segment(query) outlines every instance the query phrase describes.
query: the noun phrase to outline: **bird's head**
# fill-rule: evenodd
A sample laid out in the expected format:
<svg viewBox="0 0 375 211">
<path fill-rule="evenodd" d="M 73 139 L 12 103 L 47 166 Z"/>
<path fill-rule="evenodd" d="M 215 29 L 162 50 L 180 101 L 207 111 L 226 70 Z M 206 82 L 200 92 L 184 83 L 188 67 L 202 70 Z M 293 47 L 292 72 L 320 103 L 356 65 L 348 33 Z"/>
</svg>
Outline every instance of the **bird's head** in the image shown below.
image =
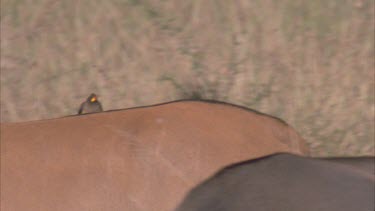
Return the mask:
<svg viewBox="0 0 375 211">
<path fill-rule="evenodd" d="M 88 98 L 87 101 L 92 103 L 97 102 L 98 98 L 96 95 L 97 94 L 92 93 Z"/>
</svg>

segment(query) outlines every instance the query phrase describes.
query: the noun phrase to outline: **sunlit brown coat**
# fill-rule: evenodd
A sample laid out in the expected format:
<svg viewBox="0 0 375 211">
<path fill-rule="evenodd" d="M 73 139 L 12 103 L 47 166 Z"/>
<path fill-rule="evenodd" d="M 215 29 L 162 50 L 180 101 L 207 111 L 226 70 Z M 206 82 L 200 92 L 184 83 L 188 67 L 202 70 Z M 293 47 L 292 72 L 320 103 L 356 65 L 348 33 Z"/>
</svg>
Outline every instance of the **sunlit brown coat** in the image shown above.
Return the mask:
<svg viewBox="0 0 375 211">
<path fill-rule="evenodd" d="M 79 211 L 86 210 L 105 210 L 160 211 L 173 209 L 191 188 L 221 168 L 229 164 L 278 152 L 307 153 L 307 149 L 303 139 L 289 126 L 281 120 L 239 107 L 227 104 L 190 101 L 183 101 L 146 107 L 55 119 L 20 123 L 1 124 L 1 210 L 29 210 Z"/>
</svg>

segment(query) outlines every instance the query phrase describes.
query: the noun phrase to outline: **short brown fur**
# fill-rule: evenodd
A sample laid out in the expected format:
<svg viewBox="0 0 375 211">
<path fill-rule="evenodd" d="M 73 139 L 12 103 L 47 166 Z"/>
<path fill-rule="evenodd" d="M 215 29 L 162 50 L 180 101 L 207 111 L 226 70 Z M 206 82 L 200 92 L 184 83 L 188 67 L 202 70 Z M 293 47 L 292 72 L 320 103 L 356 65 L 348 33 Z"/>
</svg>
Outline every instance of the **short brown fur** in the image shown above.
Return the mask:
<svg viewBox="0 0 375 211">
<path fill-rule="evenodd" d="M 48 120 L 21 123 L 1 124 L 1 210 L 72 210 L 111 210 L 160 211 L 173 209 L 190 189 L 221 168 L 232 163 L 259 157 L 277 152 L 289 152 L 299 154 L 308 153 L 303 139 L 289 126 L 273 118 L 227 105 L 202 102 L 184 101 L 149 107 Z"/>
</svg>

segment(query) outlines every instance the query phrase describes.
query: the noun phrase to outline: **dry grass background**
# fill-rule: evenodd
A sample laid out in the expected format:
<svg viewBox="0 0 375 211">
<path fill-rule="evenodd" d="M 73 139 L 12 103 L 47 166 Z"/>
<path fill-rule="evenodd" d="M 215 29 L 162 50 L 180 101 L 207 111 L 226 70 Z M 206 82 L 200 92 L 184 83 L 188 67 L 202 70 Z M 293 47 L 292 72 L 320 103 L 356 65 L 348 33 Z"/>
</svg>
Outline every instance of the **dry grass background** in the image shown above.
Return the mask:
<svg viewBox="0 0 375 211">
<path fill-rule="evenodd" d="M 105 110 L 153 104 L 185 98 L 215 99 L 245 106 L 280 117 L 297 129 L 308 142 L 314 155 L 370 155 L 375 153 L 374 128 L 374 0 L 209 0 L 202 1 L 162 0 L 63 0 L 1 0 L 1 122 L 12 122 L 51 118 L 75 114 L 80 103 L 92 92 L 99 94 Z"/>
</svg>

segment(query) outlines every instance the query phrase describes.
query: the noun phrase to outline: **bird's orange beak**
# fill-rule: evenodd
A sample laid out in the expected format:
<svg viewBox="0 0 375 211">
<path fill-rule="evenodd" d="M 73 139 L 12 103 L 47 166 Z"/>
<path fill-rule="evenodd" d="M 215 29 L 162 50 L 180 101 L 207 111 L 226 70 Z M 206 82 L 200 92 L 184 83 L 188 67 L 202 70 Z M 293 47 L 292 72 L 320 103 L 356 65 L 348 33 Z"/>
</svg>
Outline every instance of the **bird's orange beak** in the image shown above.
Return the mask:
<svg viewBox="0 0 375 211">
<path fill-rule="evenodd" d="M 92 97 L 90 100 L 90 102 L 96 102 L 97 100 L 97 98 L 96 97 Z"/>
</svg>

